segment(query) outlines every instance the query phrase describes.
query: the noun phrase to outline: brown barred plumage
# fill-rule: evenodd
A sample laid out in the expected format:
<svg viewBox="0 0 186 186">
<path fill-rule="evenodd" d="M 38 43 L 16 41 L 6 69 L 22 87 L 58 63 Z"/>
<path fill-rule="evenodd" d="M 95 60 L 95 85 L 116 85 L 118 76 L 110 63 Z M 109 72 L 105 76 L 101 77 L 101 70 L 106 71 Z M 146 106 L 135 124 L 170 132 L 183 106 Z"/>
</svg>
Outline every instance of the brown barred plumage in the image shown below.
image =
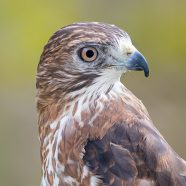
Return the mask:
<svg viewBox="0 0 186 186">
<path fill-rule="evenodd" d="M 41 145 L 41 152 L 42 170 L 43 176 L 41 186 L 100 186 L 104 185 L 115 186 L 147 186 L 154 185 L 161 186 L 170 185 L 168 186 L 186 185 L 186 162 L 178 156 L 167 143 L 155 127 L 152 122 L 145 107 L 140 100 L 135 97 L 120 81 L 121 74 L 131 70 L 144 70 L 145 76 L 149 75 L 148 66 L 145 59 L 132 44 L 129 35 L 116 26 L 102 23 L 76 23 L 59 29 L 50 39 L 46 45 L 40 59 L 37 72 L 37 103 L 39 130 L 39 134 Z M 88 62 L 83 59 L 81 52 L 83 48 L 89 49 L 93 48 L 96 53 L 96 59 Z M 92 51 L 86 55 L 91 58 Z"/>
</svg>

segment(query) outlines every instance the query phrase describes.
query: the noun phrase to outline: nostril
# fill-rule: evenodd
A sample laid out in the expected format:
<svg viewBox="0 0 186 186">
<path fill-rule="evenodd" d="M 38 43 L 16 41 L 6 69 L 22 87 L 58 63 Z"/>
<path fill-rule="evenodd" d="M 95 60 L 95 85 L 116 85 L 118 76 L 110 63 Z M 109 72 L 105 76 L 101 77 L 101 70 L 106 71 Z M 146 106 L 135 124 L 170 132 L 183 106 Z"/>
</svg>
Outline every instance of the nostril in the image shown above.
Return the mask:
<svg viewBox="0 0 186 186">
<path fill-rule="evenodd" d="M 128 52 L 126 53 L 128 57 L 129 56 L 133 53 L 131 52 Z"/>
</svg>

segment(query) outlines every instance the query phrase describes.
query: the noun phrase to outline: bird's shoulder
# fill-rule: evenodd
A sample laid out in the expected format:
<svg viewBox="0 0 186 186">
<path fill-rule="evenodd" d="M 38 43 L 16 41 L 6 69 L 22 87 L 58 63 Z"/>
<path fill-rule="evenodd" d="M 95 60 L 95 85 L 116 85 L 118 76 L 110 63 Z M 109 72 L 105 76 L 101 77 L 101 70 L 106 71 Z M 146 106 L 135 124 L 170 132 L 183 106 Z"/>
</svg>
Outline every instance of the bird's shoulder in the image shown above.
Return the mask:
<svg viewBox="0 0 186 186">
<path fill-rule="evenodd" d="M 89 140 L 86 145 L 85 148 L 84 162 L 94 174 L 98 176 L 102 180 L 105 185 L 117 185 L 115 186 L 128 185 L 174 185 L 179 182 L 182 186 L 185 182 L 184 179 L 175 174 L 173 170 L 169 167 L 169 163 L 172 163 L 173 166 L 178 166 L 176 158 L 175 160 L 176 155 L 158 131 L 150 121 L 143 120 L 139 120 L 130 124 L 123 121 L 114 124 L 106 133 L 104 137 L 100 139 Z"/>
</svg>

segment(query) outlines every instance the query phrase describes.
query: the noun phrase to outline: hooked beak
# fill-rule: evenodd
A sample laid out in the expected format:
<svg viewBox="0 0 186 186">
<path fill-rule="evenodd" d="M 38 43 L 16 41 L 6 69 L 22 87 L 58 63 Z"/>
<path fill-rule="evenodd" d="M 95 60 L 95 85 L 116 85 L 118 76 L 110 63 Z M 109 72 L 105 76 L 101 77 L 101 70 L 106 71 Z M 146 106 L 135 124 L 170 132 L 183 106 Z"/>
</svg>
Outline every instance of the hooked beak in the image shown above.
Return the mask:
<svg viewBox="0 0 186 186">
<path fill-rule="evenodd" d="M 139 51 L 136 51 L 130 55 L 125 63 L 125 68 L 126 66 L 127 70 L 144 71 L 144 74 L 147 78 L 149 75 L 149 69 L 148 64 L 145 58 Z"/>
</svg>

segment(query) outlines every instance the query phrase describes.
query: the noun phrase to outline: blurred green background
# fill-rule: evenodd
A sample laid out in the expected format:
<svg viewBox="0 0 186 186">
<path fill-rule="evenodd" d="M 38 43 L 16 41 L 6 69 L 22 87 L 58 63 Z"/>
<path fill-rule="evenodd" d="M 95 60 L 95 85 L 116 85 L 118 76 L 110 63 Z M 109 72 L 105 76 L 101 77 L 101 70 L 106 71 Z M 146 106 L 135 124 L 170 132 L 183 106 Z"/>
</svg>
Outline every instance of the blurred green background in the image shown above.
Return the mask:
<svg viewBox="0 0 186 186">
<path fill-rule="evenodd" d="M 114 24 L 125 30 L 131 35 L 133 42 L 138 49 L 145 55 L 149 62 L 151 73 L 150 77 L 146 79 L 142 73 L 137 73 L 133 72 L 126 75 L 123 79 L 124 84 L 136 94 L 145 104 L 155 124 L 170 144 L 186 160 L 186 50 L 186 1 L 160 0 L 153 1 L 151 0 L 119 0 L 115 1 L 111 0 L 78 0 L 65 1 L 61 0 L 31 0 L 4 1 L 0 0 L 0 7 L 0 92 L 0 185 L 5 186 L 32 186 L 40 184 L 41 171 L 40 164 L 39 146 L 37 126 L 37 118 L 35 106 L 35 77 L 37 64 L 44 45 L 52 34 L 61 27 L 72 22 L 85 21 L 100 21 Z"/>
</svg>

